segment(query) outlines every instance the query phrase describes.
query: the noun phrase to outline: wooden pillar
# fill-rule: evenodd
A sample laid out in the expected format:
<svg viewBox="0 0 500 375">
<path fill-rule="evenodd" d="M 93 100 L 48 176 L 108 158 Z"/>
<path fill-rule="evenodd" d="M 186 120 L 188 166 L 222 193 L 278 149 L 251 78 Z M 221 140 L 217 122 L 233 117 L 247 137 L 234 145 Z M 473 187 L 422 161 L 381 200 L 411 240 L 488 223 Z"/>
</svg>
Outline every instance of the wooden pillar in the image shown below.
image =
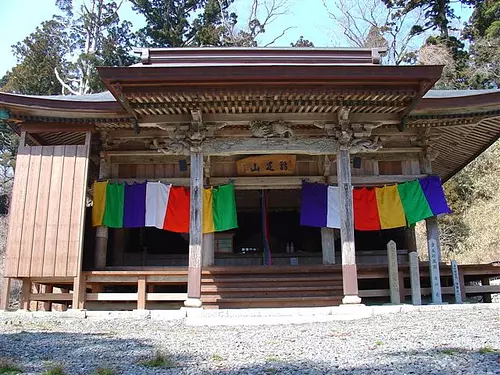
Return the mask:
<svg viewBox="0 0 500 375">
<path fill-rule="evenodd" d="M 41 310 L 44 311 L 51 311 L 52 309 L 52 302 L 50 301 L 46 301 L 41 303 Z M 42 285 L 41 288 L 42 288 L 41 292 L 44 293 L 53 293 L 53 286 L 51 285 Z"/>
<path fill-rule="evenodd" d="M 114 245 L 112 249 L 112 266 L 123 266 L 123 260 L 125 245 L 127 242 L 129 233 L 123 228 L 115 229 L 113 233 L 113 243 Z"/>
<path fill-rule="evenodd" d="M 190 190 L 190 221 L 189 244 L 188 288 L 187 299 L 183 304 L 187 307 L 201 307 L 201 277 L 202 255 L 202 221 L 203 173 L 203 156 L 200 148 L 196 147 L 191 149 Z"/>
<path fill-rule="evenodd" d="M 27 311 L 29 311 L 30 307 L 30 303 L 31 283 L 31 279 L 29 278 L 23 278 L 22 281 L 22 285 L 20 301 L 20 309 Z"/>
<path fill-rule="evenodd" d="M 491 293 L 489 292 L 483 294 L 483 302 L 487 303 L 491 303 L 492 302 Z M 490 284 L 490 278 L 488 277 L 483 277 L 481 285 L 484 286 L 489 286 Z"/>
<path fill-rule="evenodd" d="M 100 226 L 96 228 L 96 242 L 95 249 L 94 266 L 98 269 L 106 267 L 107 250 L 108 238 L 108 227 L 104 226 Z M 99 178 L 100 180 L 105 179 L 109 177 L 109 168 L 105 159 L 101 157 L 100 163 Z"/>
<path fill-rule="evenodd" d="M 467 299 L 465 288 L 465 277 L 463 272 L 462 269 L 459 268 L 459 280 L 460 284 L 462 301 L 466 301 Z"/>
<path fill-rule="evenodd" d="M 91 137 L 92 133 L 88 131 L 85 138 L 86 154 L 84 171 L 85 169 L 85 182 L 81 196 L 81 200 L 80 222 L 79 235 L 81 240 L 77 265 L 77 272 L 73 282 L 73 288 L 72 309 L 76 309 L 80 310 L 85 308 L 86 290 L 86 276 L 83 272 L 83 254 L 84 246 L 83 241 L 85 229 L 85 211 L 86 193 L 88 178 L 88 162 L 90 154 Z"/>
<path fill-rule="evenodd" d="M 392 304 L 401 304 L 400 293 L 399 273 L 398 268 L 397 253 L 396 242 L 390 240 L 387 245 L 388 270 L 389 276 L 390 298 Z"/>
<path fill-rule="evenodd" d="M 340 230 L 341 234 L 341 251 L 342 263 L 343 285 L 344 297 L 342 301 L 343 304 L 360 304 L 361 300 L 358 295 L 358 288 L 357 271 L 355 259 L 354 225 L 353 202 L 350 163 L 350 157 L 348 148 L 341 146 L 337 154 L 337 168 L 339 192 L 341 226 Z"/>
<path fill-rule="evenodd" d="M 215 234 L 213 233 L 205 233 L 207 234 L 203 234 L 202 257 L 202 265 L 205 266 L 213 266 L 214 264 L 214 238 Z"/>
<path fill-rule="evenodd" d="M 321 228 L 322 251 L 323 263 L 326 265 L 331 264 L 335 264 L 335 245 L 334 228 Z"/>
<path fill-rule="evenodd" d="M 427 219 L 426 220 L 427 239 L 429 260 L 429 271 L 431 284 L 432 302 L 434 304 L 442 304 L 442 298 L 440 278 L 440 271 L 439 264 L 441 257 L 438 222 L 437 217 L 434 216 Z M 420 160 L 422 173 L 431 174 L 432 172 L 432 164 L 429 156 L 426 151 Z"/>
<path fill-rule="evenodd" d="M 145 310 L 146 308 L 146 303 L 147 291 L 146 284 L 147 286 L 146 280 L 146 276 L 139 276 L 138 280 L 137 307 L 138 310 Z"/>
<path fill-rule="evenodd" d="M 2 293 L 0 297 L 0 310 L 7 310 L 9 306 L 10 300 L 10 292 L 11 278 L 3 278 L 2 289 Z"/>
</svg>

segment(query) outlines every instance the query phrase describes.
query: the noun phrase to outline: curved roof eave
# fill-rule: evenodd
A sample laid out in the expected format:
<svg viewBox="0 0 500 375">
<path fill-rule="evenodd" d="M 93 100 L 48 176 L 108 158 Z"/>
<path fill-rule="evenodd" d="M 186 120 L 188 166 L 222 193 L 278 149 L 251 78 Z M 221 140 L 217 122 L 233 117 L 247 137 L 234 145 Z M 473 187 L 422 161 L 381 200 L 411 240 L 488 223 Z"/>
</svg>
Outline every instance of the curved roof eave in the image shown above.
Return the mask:
<svg viewBox="0 0 500 375">
<path fill-rule="evenodd" d="M 411 113 L 411 115 L 430 114 L 445 114 L 451 110 L 455 113 L 461 113 L 474 112 L 475 110 L 482 111 L 490 109 L 500 108 L 500 89 L 495 89 L 491 90 L 430 90 L 420 101 Z"/>
<path fill-rule="evenodd" d="M 25 113 L 45 117 L 58 117 L 71 114 L 71 117 L 79 117 L 77 116 L 92 117 L 123 116 L 128 114 L 109 92 L 96 94 L 73 96 L 38 96 L 14 94 L 0 92 L 0 106 L 8 109 L 17 113 Z"/>
</svg>

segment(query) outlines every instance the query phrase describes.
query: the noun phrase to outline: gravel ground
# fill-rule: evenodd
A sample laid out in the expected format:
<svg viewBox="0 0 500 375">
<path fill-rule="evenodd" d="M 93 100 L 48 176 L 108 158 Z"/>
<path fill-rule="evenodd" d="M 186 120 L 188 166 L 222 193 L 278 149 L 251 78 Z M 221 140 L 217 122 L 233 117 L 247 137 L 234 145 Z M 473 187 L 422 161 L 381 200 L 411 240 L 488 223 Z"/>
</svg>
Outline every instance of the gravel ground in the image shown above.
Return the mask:
<svg viewBox="0 0 500 375">
<path fill-rule="evenodd" d="M 0 318 L 0 358 L 10 358 L 24 369 L 24 374 L 40 374 L 55 364 L 61 364 L 67 374 L 94 374 L 98 367 L 113 370 L 105 375 L 118 374 L 140 375 L 147 374 L 472 374 L 500 374 L 500 309 L 465 309 L 464 310 L 411 312 L 374 316 L 366 319 L 290 325 L 257 326 L 205 327 L 186 326 L 182 321 L 170 321 L 114 319 L 34 318 L 17 314 Z M 153 357 L 158 350 L 170 361 L 173 368 L 146 367 L 140 362 Z"/>
</svg>

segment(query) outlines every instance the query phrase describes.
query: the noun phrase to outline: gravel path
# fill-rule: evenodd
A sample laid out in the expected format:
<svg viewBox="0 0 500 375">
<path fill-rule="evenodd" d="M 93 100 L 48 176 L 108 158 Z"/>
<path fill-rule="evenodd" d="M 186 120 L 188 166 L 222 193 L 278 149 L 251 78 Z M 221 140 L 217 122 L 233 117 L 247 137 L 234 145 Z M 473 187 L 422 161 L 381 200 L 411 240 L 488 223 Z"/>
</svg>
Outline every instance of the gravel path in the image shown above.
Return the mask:
<svg viewBox="0 0 500 375">
<path fill-rule="evenodd" d="M 374 316 L 367 319 L 291 325 L 219 327 L 199 327 L 187 326 L 180 321 L 172 322 L 149 320 L 106 319 L 34 318 L 17 314 L 0 319 L 0 357 L 11 358 L 24 369 L 24 374 L 40 374 L 55 364 L 63 365 L 66 374 L 93 374 L 98 367 L 114 370 L 106 375 L 117 374 L 141 375 L 146 374 L 472 374 L 500 374 L 500 310 L 487 309 L 467 310 L 411 312 Z M 141 362 L 151 358 L 160 350 L 175 368 L 145 367 Z"/>
</svg>

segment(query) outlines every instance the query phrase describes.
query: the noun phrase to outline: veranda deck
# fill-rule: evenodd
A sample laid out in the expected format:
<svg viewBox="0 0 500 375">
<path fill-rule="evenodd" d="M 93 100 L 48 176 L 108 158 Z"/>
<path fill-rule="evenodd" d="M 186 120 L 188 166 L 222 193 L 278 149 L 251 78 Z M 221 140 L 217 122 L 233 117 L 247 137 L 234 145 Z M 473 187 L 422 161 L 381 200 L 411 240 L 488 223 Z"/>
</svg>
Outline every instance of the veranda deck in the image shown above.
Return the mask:
<svg viewBox="0 0 500 375">
<path fill-rule="evenodd" d="M 343 296 L 341 265 L 316 266 L 258 266 L 204 267 L 202 274 L 202 300 L 204 308 L 298 307 L 327 306 L 340 304 Z M 141 269 L 111 268 L 84 272 L 86 287 L 85 303 L 87 309 L 124 309 L 179 308 L 187 297 L 186 291 L 188 271 L 186 267 L 149 267 Z M 23 295 L 20 307 L 30 310 L 30 302 L 35 301 L 45 302 L 45 310 L 51 303 L 70 304 L 72 299 L 72 278 L 33 278 L 23 280 Z M 459 270 L 463 300 L 467 297 L 482 296 L 484 302 L 491 302 L 491 293 L 500 293 L 500 285 L 490 285 L 490 279 L 500 277 L 500 263 L 474 265 L 460 265 Z M 359 294 L 365 304 L 389 302 L 388 265 L 367 265 L 359 264 L 358 269 Z M 442 295 L 451 300 L 454 294 L 451 267 L 440 263 Z M 411 296 L 409 264 L 399 264 L 400 283 L 405 286 L 401 290 L 401 301 L 408 301 Z M 426 296 L 430 295 L 429 275 L 429 266 L 427 262 L 420 262 L 421 295 Z M 38 304 L 32 304 L 33 309 Z"/>
</svg>

